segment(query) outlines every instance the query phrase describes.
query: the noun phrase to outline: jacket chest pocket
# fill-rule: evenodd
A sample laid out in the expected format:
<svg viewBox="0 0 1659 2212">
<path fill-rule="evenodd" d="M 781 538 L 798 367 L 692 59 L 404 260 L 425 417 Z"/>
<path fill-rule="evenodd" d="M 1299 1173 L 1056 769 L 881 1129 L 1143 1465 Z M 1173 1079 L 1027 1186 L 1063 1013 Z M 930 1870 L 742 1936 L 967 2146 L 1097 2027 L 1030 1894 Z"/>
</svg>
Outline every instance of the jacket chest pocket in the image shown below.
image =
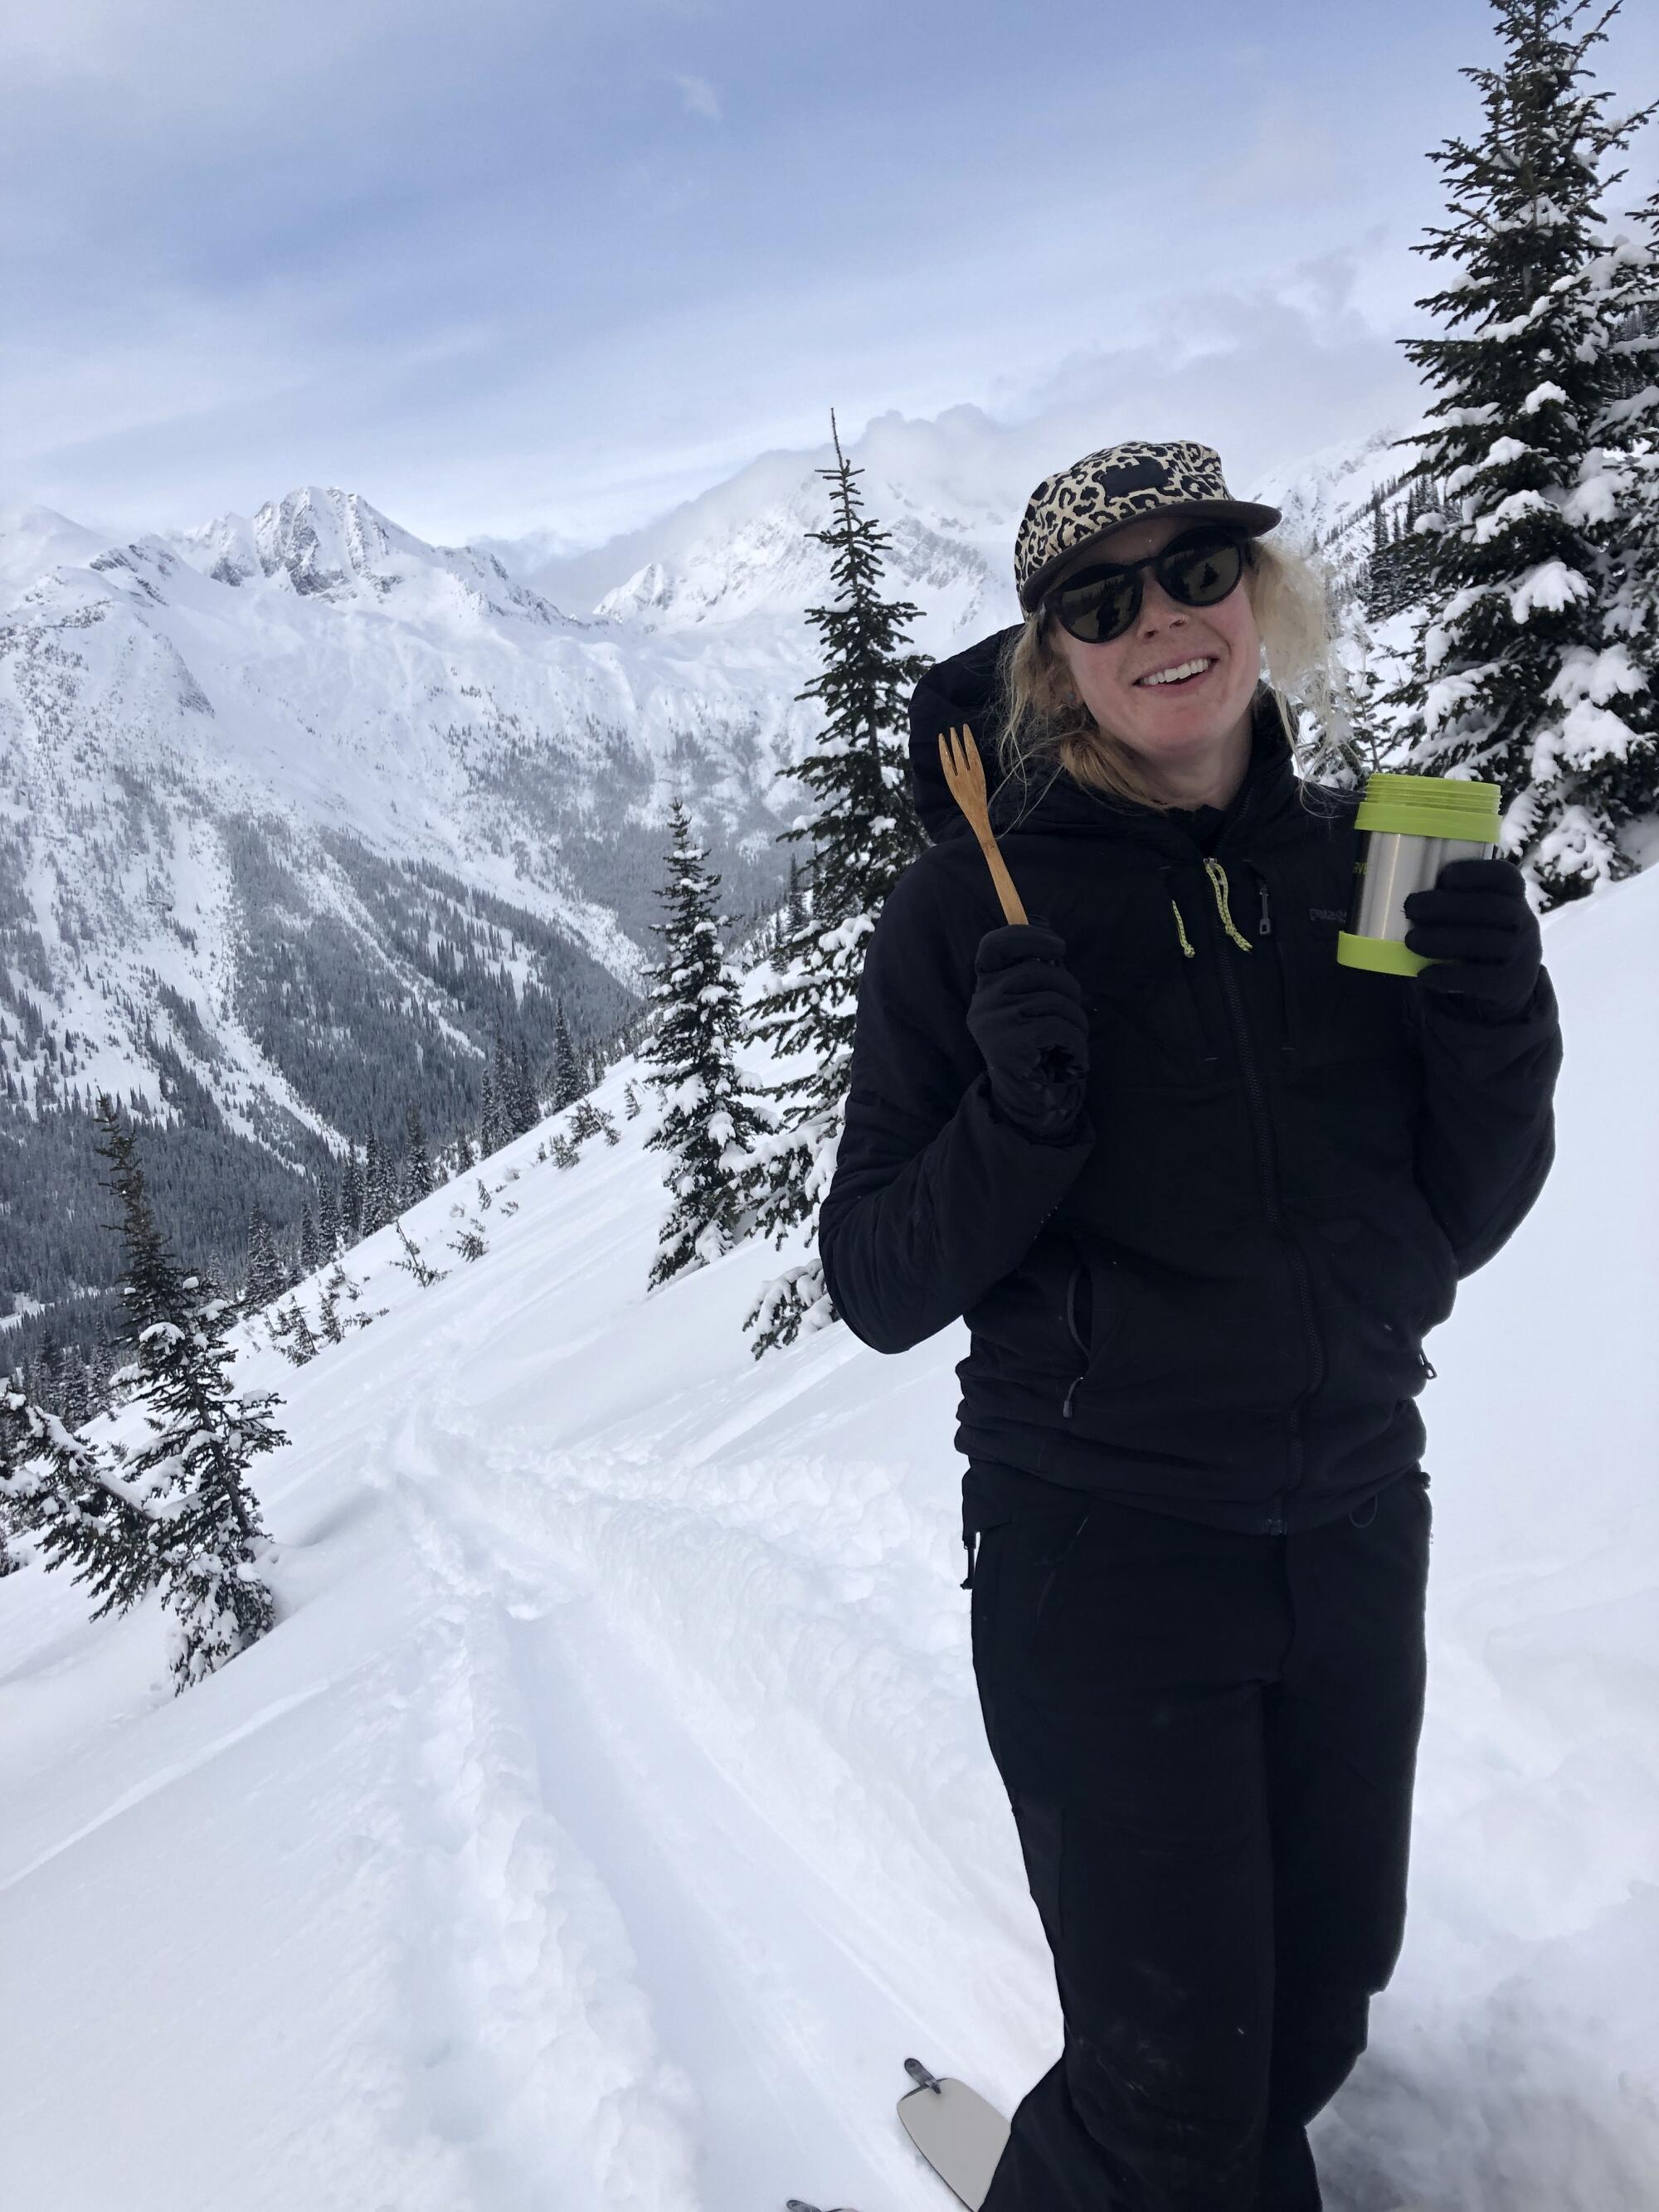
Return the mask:
<svg viewBox="0 0 1659 2212">
<path fill-rule="evenodd" d="M 1306 879 L 1272 861 L 1254 866 L 1262 889 L 1264 919 L 1272 911 L 1271 942 L 1285 1057 L 1291 1073 L 1302 1066 L 1398 1056 L 1404 1046 L 1402 978 L 1346 967 L 1337 960 L 1337 938 L 1346 921 L 1346 874 L 1338 855 Z"/>
</svg>

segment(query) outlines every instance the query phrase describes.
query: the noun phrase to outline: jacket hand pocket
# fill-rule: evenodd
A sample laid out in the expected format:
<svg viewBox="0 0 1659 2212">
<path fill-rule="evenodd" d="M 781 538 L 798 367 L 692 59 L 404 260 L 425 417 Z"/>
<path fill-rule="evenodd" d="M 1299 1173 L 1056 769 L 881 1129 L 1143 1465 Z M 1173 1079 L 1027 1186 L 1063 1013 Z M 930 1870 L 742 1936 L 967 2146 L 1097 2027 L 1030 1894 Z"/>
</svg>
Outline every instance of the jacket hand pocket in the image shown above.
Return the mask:
<svg viewBox="0 0 1659 2212">
<path fill-rule="evenodd" d="M 1115 1263 L 1109 1261 L 1098 1266 L 1079 1255 L 1067 1284 L 1066 1304 L 1066 1322 L 1076 1367 L 1062 1398 L 1061 1410 L 1065 1419 L 1073 1417 L 1075 1394 L 1097 1367 L 1115 1331 L 1121 1307 Z"/>
</svg>

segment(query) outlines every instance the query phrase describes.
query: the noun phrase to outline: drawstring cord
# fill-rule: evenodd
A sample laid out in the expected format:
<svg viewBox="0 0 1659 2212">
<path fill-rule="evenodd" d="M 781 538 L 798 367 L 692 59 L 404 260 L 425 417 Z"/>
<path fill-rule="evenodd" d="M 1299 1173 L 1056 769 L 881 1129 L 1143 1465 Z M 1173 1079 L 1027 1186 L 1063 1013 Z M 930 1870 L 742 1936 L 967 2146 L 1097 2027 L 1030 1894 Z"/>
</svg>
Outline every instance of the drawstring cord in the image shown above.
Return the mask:
<svg viewBox="0 0 1659 2212">
<path fill-rule="evenodd" d="M 1224 869 L 1219 862 L 1206 856 L 1202 863 L 1208 876 L 1224 929 L 1232 942 L 1240 949 L 1247 952 L 1255 950 L 1250 942 L 1237 927 L 1231 914 L 1229 902 L 1230 887 Z M 1188 939 L 1179 904 L 1173 896 L 1170 898 L 1182 956 L 1189 959 L 1196 957 L 1196 949 Z"/>
<path fill-rule="evenodd" d="M 1247 953 L 1254 950 L 1249 939 L 1243 935 L 1233 922 L 1228 904 L 1229 885 L 1224 869 L 1218 860 L 1206 855 L 1203 864 L 1210 880 L 1224 927 L 1231 942 Z"/>
</svg>

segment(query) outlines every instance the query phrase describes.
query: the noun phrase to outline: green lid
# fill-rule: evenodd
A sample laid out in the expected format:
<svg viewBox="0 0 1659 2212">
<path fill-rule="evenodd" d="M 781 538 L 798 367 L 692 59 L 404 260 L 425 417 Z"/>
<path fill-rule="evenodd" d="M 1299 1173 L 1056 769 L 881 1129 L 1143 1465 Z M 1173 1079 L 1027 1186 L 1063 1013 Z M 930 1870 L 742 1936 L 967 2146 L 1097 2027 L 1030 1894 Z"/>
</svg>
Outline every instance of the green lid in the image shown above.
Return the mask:
<svg viewBox="0 0 1659 2212">
<path fill-rule="evenodd" d="M 1388 974 L 1413 975 L 1430 963 L 1426 957 L 1412 951 L 1401 942 L 1356 934 L 1343 929 L 1338 933 L 1336 954 L 1337 963 L 1354 968 Z"/>
<path fill-rule="evenodd" d="M 1496 845 L 1500 838 L 1501 788 L 1495 783 L 1474 779 L 1423 776 L 1377 772 L 1370 775 L 1354 821 L 1358 830 L 1412 835 Z"/>
</svg>

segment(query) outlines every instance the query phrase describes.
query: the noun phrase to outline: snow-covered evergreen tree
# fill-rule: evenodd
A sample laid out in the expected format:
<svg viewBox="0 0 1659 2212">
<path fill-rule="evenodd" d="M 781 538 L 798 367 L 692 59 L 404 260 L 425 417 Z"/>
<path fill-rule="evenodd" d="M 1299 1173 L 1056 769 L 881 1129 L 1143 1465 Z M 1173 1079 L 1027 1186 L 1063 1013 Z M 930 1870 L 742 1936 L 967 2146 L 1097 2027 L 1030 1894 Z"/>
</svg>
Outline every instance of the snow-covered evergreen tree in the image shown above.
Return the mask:
<svg viewBox="0 0 1659 2212">
<path fill-rule="evenodd" d="M 60 1418 L 71 1431 L 82 1427 L 89 1418 L 92 1409 L 87 1383 L 85 1365 L 77 1346 L 67 1344 L 61 1347 L 53 1364 L 54 1403 Z"/>
<path fill-rule="evenodd" d="M 262 1310 L 282 1295 L 285 1284 L 285 1273 L 270 1225 L 262 1211 L 256 1207 L 251 1216 L 247 1253 L 245 1302 L 249 1310 Z"/>
<path fill-rule="evenodd" d="M 340 1244 L 337 1198 L 331 1180 L 325 1176 L 321 1180 L 319 1194 L 318 1231 L 319 1246 L 325 1261 L 335 1257 Z"/>
<path fill-rule="evenodd" d="M 404 1256 L 391 1263 L 396 1269 L 410 1273 L 422 1288 L 428 1287 L 442 1279 L 447 1271 L 434 1267 L 426 1261 L 420 1248 L 408 1234 L 400 1219 L 394 1225 Z"/>
<path fill-rule="evenodd" d="M 1486 128 L 1474 144 L 1454 137 L 1431 155 L 1447 173 L 1451 221 L 1412 250 L 1455 264 L 1455 276 L 1416 305 L 1443 316 L 1455 335 L 1405 341 L 1405 349 L 1440 393 L 1413 438 L 1425 473 L 1443 477 L 1444 505 L 1418 518 L 1424 573 L 1409 672 L 1391 695 L 1417 773 L 1468 775 L 1499 782 L 1504 797 L 1503 850 L 1522 863 L 1546 906 L 1583 894 L 1634 866 L 1619 838 L 1637 732 L 1628 710 L 1635 678 L 1603 647 L 1612 580 L 1590 526 L 1598 498 L 1584 471 L 1617 374 L 1595 273 L 1601 160 L 1653 111 L 1609 122 L 1600 112 L 1610 94 L 1577 89 L 1601 27 L 1571 30 L 1587 0 L 1492 0 L 1504 52 L 1500 66 L 1464 70 L 1481 88 Z"/>
<path fill-rule="evenodd" d="M 257 1560 L 268 1542 L 248 1477 L 252 1460 L 287 1441 L 270 1417 L 277 1401 L 272 1394 L 238 1394 L 229 1376 L 235 1352 L 228 1340 L 237 1310 L 204 1276 L 184 1273 L 156 1230 L 132 1133 L 107 1097 L 100 1104 L 98 1152 L 111 1165 L 110 1185 L 119 1201 L 125 1264 L 122 1293 L 139 1373 L 137 1398 L 149 1436 L 126 1460 L 122 1471 L 132 1492 L 162 1510 L 155 1535 L 163 1597 L 175 1625 L 171 1669 L 178 1690 L 201 1679 L 266 1632 L 274 1617 L 270 1595 L 257 1572 Z"/>
<path fill-rule="evenodd" d="M 740 1016 L 740 988 L 725 960 L 720 933 L 728 918 L 716 912 L 714 893 L 721 878 L 704 867 L 708 848 L 693 842 L 689 814 L 677 794 L 670 805 L 671 845 L 665 860 L 665 921 L 647 925 L 664 942 L 648 994 L 661 1018 L 641 1052 L 663 1110 L 645 1146 L 665 1154 L 665 1182 L 672 1200 L 648 1274 L 647 1291 L 689 1267 L 707 1264 L 742 1240 L 750 1224 L 740 1184 L 749 1146 L 764 1125 L 744 1091 L 733 1059 Z"/>
<path fill-rule="evenodd" d="M 483 1073 L 479 1135 L 481 1158 L 489 1158 L 507 1141 L 511 1131 L 497 1080 L 501 1062 L 498 1036 L 496 1050 Z"/>
<path fill-rule="evenodd" d="M 302 1209 L 299 1236 L 299 1256 L 301 1273 L 309 1275 L 322 1264 L 322 1250 L 310 1206 L 307 1204 Z"/>
<path fill-rule="evenodd" d="M 362 1178 L 362 1234 L 366 1238 L 393 1219 L 399 1207 L 396 1171 L 386 1151 L 373 1131 L 366 1143 Z"/>
<path fill-rule="evenodd" d="M 342 1239 L 348 1247 L 358 1242 L 363 1234 L 363 1179 L 356 1147 L 354 1144 L 348 1146 L 341 1178 L 340 1200 L 338 1211 Z"/>
<path fill-rule="evenodd" d="M 792 854 L 790 857 L 790 871 L 783 916 L 787 935 L 795 933 L 805 928 L 807 918 L 804 873 L 797 857 Z"/>
<path fill-rule="evenodd" d="M 161 1580 L 161 1519 L 156 1505 L 126 1482 L 108 1455 L 73 1435 L 56 1413 L 29 1396 L 15 1376 L 0 1391 L 0 1493 L 3 1493 L 4 1520 L 0 1524 L 0 1552 L 5 1533 L 39 1530 L 42 1553 L 48 1568 L 70 1568 L 73 1582 L 87 1584 L 101 1601 L 92 1610 L 94 1620 L 112 1611 L 124 1613 Z"/>
<path fill-rule="evenodd" d="M 272 1307 L 269 1326 L 273 1339 L 291 1364 L 301 1366 L 317 1356 L 319 1347 L 302 1305 L 297 1297 L 290 1297 L 286 1306 Z"/>
<path fill-rule="evenodd" d="M 556 1113 L 573 1103 L 582 1094 L 585 1085 L 561 998 L 557 1004 L 556 1017 L 551 1110 Z"/>
<path fill-rule="evenodd" d="M 757 1140 L 743 1192 L 757 1226 L 780 1246 L 791 1230 L 813 1221 L 833 1172 L 849 1069 L 857 981 L 865 942 L 890 884 L 925 843 L 909 792 L 907 705 L 927 662 L 903 646 L 918 607 L 880 596 L 884 548 L 891 541 L 863 511 L 855 469 L 842 453 L 831 414 L 836 465 L 818 471 L 831 487 L 833 522 L 809 536 L 831 549 L 834 602 L 806 611 L 823 647 L 823 672 L 798 696 L 819 700 L 826 713 L 825 732 L 799 771 L 815 795 L 817 809 L 780 836 L 810 840 L 813 855 L 810 911 L 775 957 L 775 985 L 752 1009 L 751 1034 L 781 1054 L 805 1054 L 805 1072 L 766 1086 L 766 1097 L 784 1101 L 769 1132 Z M 767 1282 L 743 1325 L 756 1328 L 755 1357 L 836 1317 L 814 1247 L 809 1258 Z"/>
<path fill-rule="evenodd" d="M 1617 805 L 1630 818 L 1651 824 L 1659 812 L 1659 191 L 1629 211 L 1592 265 L 1591 280 L 1609 333 L 1609 394 L 1596 428 L 1597 443 L 1587 458 L 1580 494 L 1590 534 L 1607 562 L 1613 581 L 1604 605 L 1603 656 L 1615 673 L 1641 681 L 1621 702 L 1621 716 L 1638 735 L 1613 781 Z"/>
<path fill-rule="evenodd" d="M 424 1125 L 417 1104 L 411 1103 L 407 1109 L 405 1148 L 403 1164 L 403 1200 L 405 1205 L 413 1204 L 430 1194 L 434 1187 L 434 1179 Z"/>
<path fill-rule="evenodd" d="M 514 1048 L 512 1063 L 512 1102 L 514 1133 L 526 1134 L 537 1126 L 541 1117 L 537 1086 L 526 1042 L 521 1036 Z"/>
</svg>

